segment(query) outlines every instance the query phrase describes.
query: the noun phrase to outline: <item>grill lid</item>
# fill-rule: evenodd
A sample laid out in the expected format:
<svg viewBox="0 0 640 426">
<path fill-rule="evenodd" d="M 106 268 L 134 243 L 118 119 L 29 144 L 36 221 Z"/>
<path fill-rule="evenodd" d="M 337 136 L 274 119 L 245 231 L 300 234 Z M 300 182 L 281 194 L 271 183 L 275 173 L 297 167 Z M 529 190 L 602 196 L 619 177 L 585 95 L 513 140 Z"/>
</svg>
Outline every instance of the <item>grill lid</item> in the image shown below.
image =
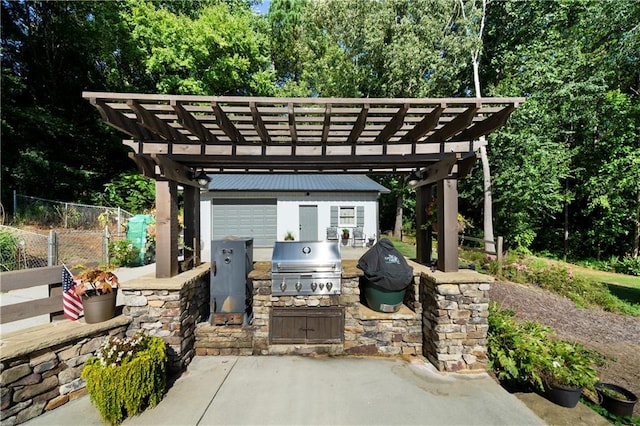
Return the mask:
<svg viewBox="0 0 640 426">
<path fill-rule="evenodd" d="M 284 241 L 275 243 L 272 256 L 272 272 L 288 273 L 337 272 L 339 273 L 342 269 L 338 242 L 318 241 Z"/>
</svg>

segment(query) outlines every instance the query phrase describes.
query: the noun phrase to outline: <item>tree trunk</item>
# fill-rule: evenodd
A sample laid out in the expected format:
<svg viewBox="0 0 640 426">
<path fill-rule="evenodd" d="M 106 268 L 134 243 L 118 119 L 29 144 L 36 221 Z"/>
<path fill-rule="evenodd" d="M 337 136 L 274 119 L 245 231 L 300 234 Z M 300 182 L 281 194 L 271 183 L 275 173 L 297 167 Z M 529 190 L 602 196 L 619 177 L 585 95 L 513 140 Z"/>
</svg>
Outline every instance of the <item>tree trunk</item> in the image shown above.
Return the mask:
<svg viewBox="0 0 640 426">
<path fill-rule="evenodd" d="M 483 224 L 484 228 L 485 251 L 491 253 L 496 253 L 495 242 L 493 227 L 492 201 L 490 166 L 485 146 L 481 146 L 480 150 L 481 160 L 483 167 L 484 206 L 484 220 Z M 480 139 L 484 139 L 484 135 L 483 137 Z"/>
<path fill-rule="evenodd" d="M 637 214 L 634 228 L 635 236 L 633 246 L 633 258 L 638 258 L 639 254 L 640 234 L 640 192 L 638 192 L 637 197 Z"/>
<path fill-rule="evenodd" d="M 484 220 L 483 224 L 484 228 L 485 252 L 496 253 L 493 226 L 492 201 L 491 182 L 490 167 L 485 145 L 485 138 L 483 135 L 480 139 L 481 144 L 480 151 L 481 160 L 483 168 L 484 208 Z M 479 74 L 479 67 L 481 48 L 480 46 L 476 51 L 472 52 L 472 61 L 474 85 L 476 97 L 481 97 L 481 88 Z M 486 8 L 487 4 L 486 0 L 482 0 L 482 14 L 478 36 L 481 43 L 482 40 L 486 16 Z M 464 5 L 461 0 L 462 10 L 464 14 Z"/>
<path fill-rule="evenodd" d="M 403 196 L 401 191 L 396 198 L 396 213 L 395 220 L 393 236 L 397 238 L 402 238 L 403 214 Z"/>
</svg>

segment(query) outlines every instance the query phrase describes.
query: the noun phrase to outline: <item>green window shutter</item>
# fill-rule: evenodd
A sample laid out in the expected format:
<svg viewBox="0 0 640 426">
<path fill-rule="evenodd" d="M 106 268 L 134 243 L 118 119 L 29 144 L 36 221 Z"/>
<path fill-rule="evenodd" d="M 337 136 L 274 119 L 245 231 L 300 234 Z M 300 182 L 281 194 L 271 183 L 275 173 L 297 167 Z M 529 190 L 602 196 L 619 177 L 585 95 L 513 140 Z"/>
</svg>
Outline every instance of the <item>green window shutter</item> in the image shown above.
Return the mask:
<svg viewBox="0 0 640 426">
<path fill-rule="evenodd" d="M 339 211 L 338 206 L 331 206 L 330 219 L 330 226 L 333 227 L 337 227 L 338 225 L 338 217 Z"/>
<path fill-rule="evenodd" d="M 356 212 L 356 216 L 357 226 L 359 227 L 363 227 L 364 225 L 364 206 L 357 206 Z"/>
</svg>

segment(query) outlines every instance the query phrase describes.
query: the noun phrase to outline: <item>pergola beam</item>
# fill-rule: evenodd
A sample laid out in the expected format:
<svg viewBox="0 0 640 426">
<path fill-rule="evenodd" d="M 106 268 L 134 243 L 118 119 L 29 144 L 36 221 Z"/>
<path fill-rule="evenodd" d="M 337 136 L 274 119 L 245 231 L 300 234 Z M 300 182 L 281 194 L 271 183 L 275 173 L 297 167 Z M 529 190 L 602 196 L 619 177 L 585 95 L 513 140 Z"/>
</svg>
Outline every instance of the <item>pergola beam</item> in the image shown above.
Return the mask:
<svg viewBox="0 0 640 426">
<path fill-rule="evenodd" d="M 218 143 L 217 138 L 208 129 L 204 127 L 200 121 L 199 121 L 183 107 L 183 105 L 175 100 L 171 100 L 171 105 L 174 109 L 178 117 L 178 121 L 182 126 L 193 134 L 196 135 L 201 142 L 212 143 Z"/>
<path fill-rule="evenodd" d="M 506 121 L 518 105 L 510 105 L 497 113 L 467 129 L 454 138 L 456 140 L 474 140 L 486 135 L 499 128 L 505 125 Z"/>
<path fill-rule="evenodd" d="M 199 187 L 199 185 L 192 178 L 192 170 L 185 166 L 172 160 L 167 155 L 158 155 L 154 154 L 150 156 L 160 167 L 162 174 L 169 180 L 183 184 L 183 185 Z"/>
<path fill-rule="evenodd" d="M 155 178 L 157 177 L 155 169 L 155 163 L 148 157 L 129 152 L 128 157 L 134 161 L 143 175 L 150 178 Z"/>
<path fill-rule="evenodd" d="M 384 143 L 388 142 L 392 135 L 393 135 L 402 127 L 404 122 L 404 118 L 409 108 L 409 104 L 403 104 L 398 110 L 393 117 L 384 128 L 380 133 L 376 139 L 376 143 Z"/>
<path fill-rule="evenodd" d="M 435 107 L 432 112 L 428 114 L 405 135 L 404 139 L 410 142 L 415 143 L 418 139 L 422 137 L 427 133 L 432 130 L 437 126 L 439 119 L 444 108 L 442 105 Z"/>
<path fill-rule="evenodd" d="M 263 144 L 271 144 L 271 139 L 267 131 L 263 120 L 255 102 L 250 102 L 249 107 L 250 107 L 251 113 L 253 120 L 253 124 Z"/>
<path fill-rule="evenodd" d="M 138 122 L 144 127 L 160 137 L 164 139 L 180 142 L 191 142 L 185 136 L 169 125 L 165 121 L 161 120 L 154 114 L 150 112 L 141 104 L 134 100 L 128 100 L 127 104 L 135 113 L 138 118 Z"/>
<path fill-rule="evenodd" d="M 427 142 L 441 142 L 445 141 L 469 126 L 471 124 L 476 113 L 481 106 L 477 103 L 476 105 L 467 109 L 453 120 L 436 131 L 427 139 Z"/>
<path fill-rule="evenodd" d="M 238 130 L 227 116 L 227 115 L 224 111 L 220 106 L 218 102 L 214 101 L 211 105 L 215 115 L 218 125 L 231 140 L 234 143 L 244 143 L 246 142 L 244 137 Z"/>
</svg>

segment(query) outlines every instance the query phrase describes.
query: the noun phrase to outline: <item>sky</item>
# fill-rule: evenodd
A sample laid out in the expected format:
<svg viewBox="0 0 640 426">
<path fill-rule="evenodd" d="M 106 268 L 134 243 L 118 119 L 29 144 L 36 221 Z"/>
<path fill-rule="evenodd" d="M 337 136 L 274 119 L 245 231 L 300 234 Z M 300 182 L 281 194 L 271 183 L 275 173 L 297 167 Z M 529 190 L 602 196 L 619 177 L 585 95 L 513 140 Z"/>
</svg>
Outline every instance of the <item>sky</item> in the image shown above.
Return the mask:
<svg viewBox="0 0 640 426">
<path fill-rule="evenodd" d="M 271 0 L 262 0 L 262 4 L 254 6 L 255 11 L 256 10 L 262 15 L 266 14 L 268 11 Z"/>
</svg>

